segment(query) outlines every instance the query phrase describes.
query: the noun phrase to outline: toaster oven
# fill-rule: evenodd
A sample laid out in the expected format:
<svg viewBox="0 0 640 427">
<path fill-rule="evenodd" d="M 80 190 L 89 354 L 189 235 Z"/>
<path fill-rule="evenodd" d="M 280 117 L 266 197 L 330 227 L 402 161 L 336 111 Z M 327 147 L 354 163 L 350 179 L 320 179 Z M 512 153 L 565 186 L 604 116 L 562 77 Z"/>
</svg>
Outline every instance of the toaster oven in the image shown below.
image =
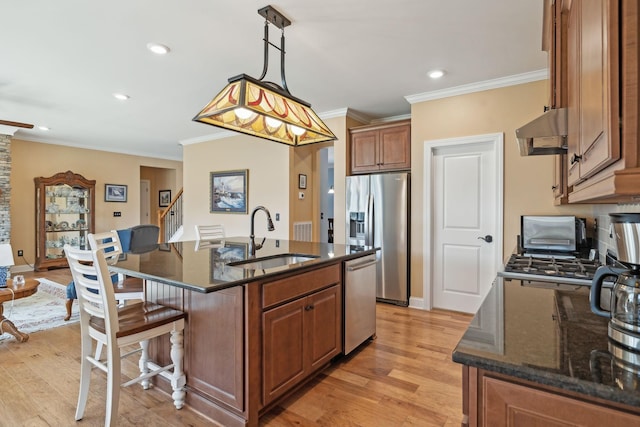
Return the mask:
<svg viewBox="0 0 640 427">
<path fill-rule="evenodd" d="M 521 219 L 520 252 L 529 255 L 543 254 L 574 255 L 586 246 L 587 242 L 586 233 L 586 223 L 585 219 L 567 215 L 522 215 Z"/>
</svg>

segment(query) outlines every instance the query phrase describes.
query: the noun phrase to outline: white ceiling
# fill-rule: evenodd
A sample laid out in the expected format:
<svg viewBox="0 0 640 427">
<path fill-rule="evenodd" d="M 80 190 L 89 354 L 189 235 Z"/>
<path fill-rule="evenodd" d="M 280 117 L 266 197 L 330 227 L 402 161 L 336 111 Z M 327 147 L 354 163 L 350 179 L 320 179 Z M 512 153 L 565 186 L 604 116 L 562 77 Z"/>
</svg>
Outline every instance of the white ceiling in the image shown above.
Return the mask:
<svg viewBox="0 0 640 427">
<path fill-rule="evenodd" d="M 314 110 L 322 116 L 348 107 L 363 116 L 374 119 L 410 114 L 410 104 L 404 97 L 545 69 L 547 55 L 541 51 L 542 0 L 282 0 L 271 3 L 253 0 L 116 0 L 99 2 L 83 0 L 0 0 L 3 19 L 0 23 L 0 119 L 50 126 L 50 132 L 18 129 L 15 138 L 171 159 L 182 159 L 182 143 L 225 131 L 190 120 L 224 86 L 228 78 L 243 73 L 259 78 L 262 69 L 264 20 L 256 11 L 270 3 L 293 22 L 286 30 L 286 77 L 290 93 L 311 103 Z M 268 80 L 279 82 L 279 53 L 271 48 Z M 150 41 L 170 46 L 170 55 L 156 57 L 145 48 Z M 447 75 L 436 82 L 425 75 L 434 68 L 445 68 Z M 112 98 L 115 92 L 127 93 L 131 97 L 126 103 Z M 272 25 L 270 35 L 272 42 L 279 43 L 280 31 Z"/>
</svg>

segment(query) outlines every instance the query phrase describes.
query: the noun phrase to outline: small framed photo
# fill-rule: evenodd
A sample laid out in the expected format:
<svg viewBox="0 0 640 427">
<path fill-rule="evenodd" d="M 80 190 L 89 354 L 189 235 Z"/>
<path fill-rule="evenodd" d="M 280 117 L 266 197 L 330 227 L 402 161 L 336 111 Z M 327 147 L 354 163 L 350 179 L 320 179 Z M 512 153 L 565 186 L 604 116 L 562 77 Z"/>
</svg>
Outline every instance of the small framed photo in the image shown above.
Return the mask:
<svg viewBox="0 0 640 427">
<path fill-rule="evenodd" d="M 210 213 L 239 213 L 246 214 L 248 202 L 248 169 L 242 170 L 210 172 L 210 200 L 211 204 Z"/>
<path fill-rule="evenodd" d="M 299 179 L 298 188 L 301 189 L 306 189 L 307 187 L 307 175 L 305 174 L 299 174 Z"/>
<path fill-rule="evenodd" d="M 105 184 L 105 202 L 127 202 L 127 185 Z"/>
<path fill-rule="evenodd" d="M 170 205 L 171 201 L 171 190 L 160 190 L 159 193 L 159 207 L 167 207 Z"/>
</svg>

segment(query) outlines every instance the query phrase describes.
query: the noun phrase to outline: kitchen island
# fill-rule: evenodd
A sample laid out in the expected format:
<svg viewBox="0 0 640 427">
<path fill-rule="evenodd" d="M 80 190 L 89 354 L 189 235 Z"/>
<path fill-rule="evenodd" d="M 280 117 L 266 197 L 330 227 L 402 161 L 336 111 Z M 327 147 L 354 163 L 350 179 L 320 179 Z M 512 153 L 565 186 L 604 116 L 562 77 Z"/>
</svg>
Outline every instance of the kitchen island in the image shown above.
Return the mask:
<svg viewBox="0 0 640 427">
<path fill-rule="evenodd" d="M 618 425 L 640 426 L 640 371 L 623 361 L 625 357 L 636 356 L 611 343 L 607 335 L 607 319 L 591 313 L 589 302 L 589 286 L 560 285 L 519 280 L 507 280 L 499 276 L 452 355 L 454 361 L 463 364 L 463 412 L 466 426 L 492 426 L 571 425 L 589 426 Z"/>
<path fill-rule="evenodd" d="M 160 245 L 159 249 L 143 254 L 127 254 L 111 269 L 116 272 L 145 279 L 146 299 L 186 311 L 187 315 L 184 337 L 185 356 L 184 369 L 187 376 L 187 404 L 224 426 L 257 426 L 259 417 L 319 372 L 344 351 L 343 328 L 344 262 L 376 253 L 374 248 L 343 245 L 267 239 L 254 258 L 249 255 L 249 238 L 225 238 L 222 245 L 191 241 Z M 159 364 L 167 363 L 169 356 L 165 343 L 159 340 L 150 344 L 151 357 Z M 168 385 L 160 378 L 155 385 L 168 391 Z"/>
</svg>

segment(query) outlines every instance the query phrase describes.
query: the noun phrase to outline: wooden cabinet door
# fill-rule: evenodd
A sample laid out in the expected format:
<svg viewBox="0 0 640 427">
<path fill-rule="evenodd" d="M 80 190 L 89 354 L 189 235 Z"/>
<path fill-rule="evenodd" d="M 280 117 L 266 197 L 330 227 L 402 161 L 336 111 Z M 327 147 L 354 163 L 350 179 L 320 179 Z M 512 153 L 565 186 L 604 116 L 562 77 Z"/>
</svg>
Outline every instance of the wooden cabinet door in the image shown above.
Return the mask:
<svg viewBox="0 0 640 427">
<path fill-rule="evenodd" d="M 618 0 L 582 0 L 571 2 L 568 18 L 567 69 L 569 114 L 568 119 L 568 184 L 573 185 L 590 177 L 619 159 L 621 154 L 619 101 L 618 8 Z"/>
<path fill-rule="evenodd" d="M 620 137 L 618 97 L 618 4 L 617 0 L 582 0 L 580 14 L 581 18 L 580 75 L 580 127 L 581 131 L 580 146 L 582 157 L 580 164 L 580 178 L 587 178 L 620 158 Z"/>
<path fill-rule="evenodd" d="M 351 153 L 352 173 L 358 173 L 374 171 L 379 169 L 378 142 L 379 135 L 378 131 L 368 131 L 366 132 L 355 133 L 351 135 Z"/>
<path fill-rule="evenodd" d="M 410 125 L 404 125 L 392 128 L 384 129 L 379 130 L 379 166 L 380 170 L 387 170 L 406 169 L 410 168 Z"/>
<path fill-rule="evenodd" d="M 305 327 L 308 329 L 305 335 L 309 340 L 307 344 L 307 363 L 311 372 L 321 367 L 342 351 L 342 310 L 340 286 L 332 286 L 332 287 L 309 296 L 305 308 Z"/>
<path fill-rule="evenodd" d="M 263 396 L 265 405 L 269 403 L 292 387 L 304 378 L 305 374 L 304 342 L 305 338 L 304 325 L 305 310 L 307 298 L 301 298 L 264 312 L 263 318 Z"/>
<path fill-rule="evenodd" d="M 552 190 L 554 196 L 555 204 L 558 205 L 567 203 L 568 190 L 567 185 L 567 166 L 566 155 L 554 155 L 554 170 Z"/>
<path fill-rule="evenodd" d="M 266 311 L 263 315 L 263 364 L 264 406 L 283 394 L 316 370 L 324 365 L 341 352 L 342 346 L 342 316 L 341 287 L 337 285 Z"/>
<path fill-rule="evenodd" d="M 626 426 L 637 425 L 638 417 L 627 413 L 571 398 L 489 377 L 484 377 L 482 387 L 484 398 L 484 405 L 479 406 L 483 411 L 479 425 L 490 427 L 506 427 L 513 426 L 522 427 L 611 426 Z"/>
<path fill-rule="evenodd" d="M 567 92 L 568 102 L 568 126 L 567 145 L 568 147 L 566 160 L 567 160 L 568 185 L 572 186 L 580 181 L 580 167 L 579 163 L 580 153 L 580 93 L 579 89 L 580 85 L 580 64 L 579 60 L 580 40 L 580 2 L 573 2 L 570 10 L 568 14 L 567 27 L 567 82 L 568 88 Z"/>
</svg>

